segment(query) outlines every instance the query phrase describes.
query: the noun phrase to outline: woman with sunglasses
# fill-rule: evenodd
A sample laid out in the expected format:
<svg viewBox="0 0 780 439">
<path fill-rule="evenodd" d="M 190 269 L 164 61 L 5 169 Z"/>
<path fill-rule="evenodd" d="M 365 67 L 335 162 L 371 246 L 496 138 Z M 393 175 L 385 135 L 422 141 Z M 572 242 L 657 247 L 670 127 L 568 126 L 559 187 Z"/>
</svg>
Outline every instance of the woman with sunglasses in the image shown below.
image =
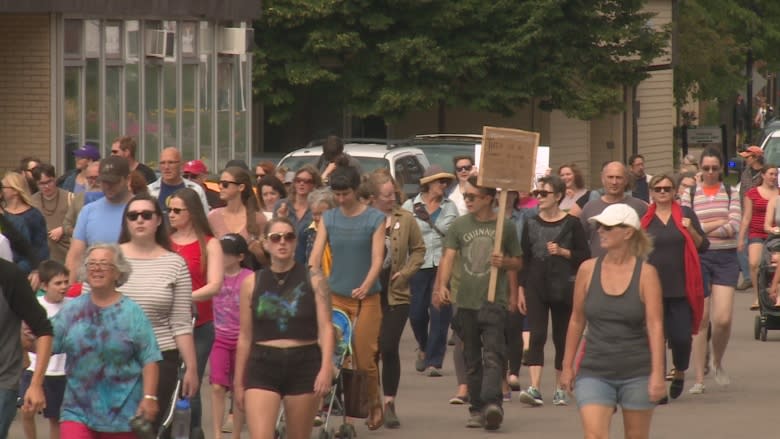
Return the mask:
<svg viewBox="0 0 780 439">
<path fill-rule="evenodd" d="M 347 166 L 338 168 L 330 175 L 329 182 L 338 208 L 326 211 L 322 218 L 322 227 L 318 228 L 315 242 L 309 262 L 313 282 L 316 286 L 325 279 L 333 297 L 333 306 L 345 312 L 354 323 L 353 336 L 353 365 L 367 373 L 370 383 L 367 390 L 370 412 L 367 423 L 370 430 L 379 429 L 383 424 L 382 404 L 379 398 L 379 377 L 377 363 L 378 345 L 382 316 L 379 277 L 384 259 L 385 245 L 385 214 L 360 202 L 357 197 L 357 191 L 362 180 L 356 168 Z M 322 261 L 326 243 L 330 244 L 332 252 L 332 266 L 330 276 L 324 277 Z"/>
<path fill-rule="evenodd" d="M 184 361 L 186 369 L 182 382 L 181 395 L 188 398 L 193 397 L 198 390 L 199 380 L 192 322 L 192 285 L 187 264 L 183 258 L 171 250 L 171 242 L 164 223 L 161 207 L 155 198 L 147 194 L 139 194 L 130 199 L 125 209 L 119 238 L 120 248 L 130 264 L 132 272 L 127 281 L 118 290 L 141 306 L 152 324 L 162 357 L 159 365 L 160 377 L 156 395 L 159 399 L 160 409 L 155 425 L 157 429 L 168 409 L 177 381 L 180 358 Z"/>
<path fill-rule="evenodd" d="M 704 302 L 704 294 L 701 274 L 699 253 L 707 250 L 709 243 L 694 212 L 688 207 L 681 207 L 675 199 L 676 189 L 673 178 L 665 174 L 652 177 L 649 183 L 651 204 L 641 221 L 643 229 L 653 238 L 654 248 L 647 261 L 656 268 L 659 274 L 663 293 L 664 325 L 665 335 L 671 350 L 673 367 L 669 396 L 674 400 L 683 392 L 685 372 L 688 368 L 691 355 L 692 334 L 698 331 L 702 318 Z"/>
<path fill-rule="evenodd" d="M 243 236 L 248 243 L 250 252 L 254 257 L 255 261 L 248 261 L 249 266 L 256 268 L 260 264 L 267 264 L 267 258 L 263 249 L 260 235 L 266 222 L 265 215 L 258 209 L 256 197 L 253 190 L 252 180 L 248 172 L 241 167 L 233 166 L 226 168 L 221 174 L 219 182 L 221 199 L 227 203 L 225 207 L 212 210 L 208 215 L 208 222 L 216 238 L 220 238 L 229 233 L 237 233 Z"/>
<path fill-rule="evenodd" d="M 555 348 L 555 366 L 556 384 L 552 404 L 558 406 L 568 405 L 566 393 L 561 389 L 559 381 L 562 369 L 566 334 L 572 310 L 573 278 L 579 265 L 590 256 L 590 252 L 584 230 L 579 219 L 559 209 L 559 204 L 565 195 L 566 185 L 557 175 L 540 178 L 537 187 L 531 194 L 539 201 L 538 214 L 526 220 L 522 231 L 521 246 L 523 250 L 523 269 L 520 273 L 519 282 L 524 291 L 530 337 L 528 352 L 523 356 L 529 368 L 530 387 L 519 394 L 520 401 L 531 406 L 542 406 L 543 402 L 540 386 L 544 361 L 544 347 L 547 339 L 548 319 L 552 320 L 552 335 Z"/>
<path fill-rule="evenodd" d="M 701 223 L 701 227 L 710 244 L 708 250 L 700 255 L 704 292 L 704 309 L 700 325 L 693 338 L 692 351 L 696 382 L 688 392 L 698 394 L 705 392 L 704 380 L 708 343 L 707 336 L 710 320 L 712 325 L 712 361 L 715 371 L 715 381 L 722 386 L 728 385 L 730 380 L 723 368 L 722 362 L 730 337 L 733 312 L 734 292 L 739 276 L 739 266 L 737 258 L 737 236 L 742 215 L 739 197 L 722 181 L 723 161 L 719 151 L 713 148 L 706 148 L 700 157 L 701 181 L 693 193 L 684 193 L 681 202 L 683 206 L 691 207 Z"/>
<path fill-rule="evenodd" d="M 422 233 L 426 248 L 426 255 L 422 266 L 409 280 L 411 291 L 411 300 L 409 312 L 409 318 L 418 346 L 418 356 L 415 364 L 416 370 L 432 377 L 439 377 L 446 351 L 447 336 L 452 315 L 452 305 L 446 305 L 437 309 L 431 305 L 432 291 L 443 249 L 444 236 L 452 223 L 459 215 L 455 203 L 445 196 L 446 189 L 456 179 L 453 175 L 445 172 L 437 165 L 431 165 L 420 180 L 421 192 L 413 198 L 406 201 L 402 207 L 413 214 Z"/>
<path fill-rule="evenodd" d="M 177 191 L 169 198 L 167 208 L 171 232 L 171 249 L 186 261 L 192 285 L 192 300 L 195 304 L 197 313 L 193 331 L 196 352 L 198 377 L 203 377 L 215 336 L 212 298 L 219 293 L 223 280 L 223 256 L 221 246 L 218 240 L 214 238 L 201 202 L 198 193 L 188 187 Z M 191 432 L 201 428 L 202 409 L 199 389 L 191 401 Z"/>
<path fill-rule="evenodd" d="M 275 217 L 286 217 L 291 220 L 295 227 L 296 235 L 301 236 L 306 228 L 312 223 L 312 214 L 307 197 L 314 190 L 322 186 L 322 180 L 319 172 L 313 165 L 304 165 L 295 172 L 291 190 L 287 190 L 287 198 L 281 199 L 277 201 L 273 209 Z"/>
<path fill-rule="evenodd" d="M 765 241 L 768 235 L 764 228 L 765 221 L 769 201 L 778 196 L 778 169 L 776 165 L 765 164 L 760 169 L 761 183 L 747 191 L 743 200 L 742 217 L 737 244 L 737 252 L 742 252 L 747 236 L 748 246 L 748 261 L 751 280 L 755 294 L 755 300 L 750 309 L 755 310 L 759 309 L 758 300 L 759 289 L 758 278 L 758 271 Z"/>
<path fill-rule="evenodd" d="M 608 438 L 611 421 L 618 405 L 622 409 L 625 438 L 648 438 L 653 410 L 666 393 L 664 378 L 664 348 L 662 292 L 657 270 L 645 260 L 653 248 L 650 238 L 641 228 L 640 220 L 635 210 L 627 204 L 617 203 L 605 208 L 601 214 L 592 217 L 588 220 L 596 227 L 600 244 L 605 254 L 582 263 L 577 273 L 574 289 L 573 307 L 566 340 L 566 348 L 560 380 L 562 388 L 575 394 L 584 431 L 586 438 Z M 575 378 L 575 360 L 586 325 L 588 329 L 584 337 L 586 346 Z"/>
<path fill-rule="evenodd" d="M 468 179 L 474 172 L 474 160 L 472 156 L 457 156 L 453 158 L 453 165 L 457 182 L 458 184 L 451 189 L 448 198 L 455 204 L 459 216 L 468 213 L 463 195 L 465 192 Z"/>
<path fill-rule="evenodd" d="M 560 209 L 578 218 L 583 207 L 589 200 L 590 196 L 590 192 L 585 186 L 584 177 L 580 169 L 573 163 L 561 165 L 558 169 L 558 174 L 566 186 L 566 192 L 564 197 L 560 203 Z"/>
<path fill-rule="evenodd" d="M 311 434 L 314 418 L 321 400 L 331 389 L 333 369 L 332 359 L 335 343 L 331 314 L 330 294 L 323 278 L 310 277 L 306 266 L 295 262 L 296 237 L 293 224 L 287 218 L 274 218 L 266 224 L 264 244 L 271 259 L 269 267 L 248 276 L 242 281 L 240 293 L 240 328 L 236 356 L 236 365 L 233 389 L 236 404 L 245 413 L 251 438 L 273 438 L 280 404 L 284 404 L 287 437 L 291 439 L 308 439 Z"/>
</svg>

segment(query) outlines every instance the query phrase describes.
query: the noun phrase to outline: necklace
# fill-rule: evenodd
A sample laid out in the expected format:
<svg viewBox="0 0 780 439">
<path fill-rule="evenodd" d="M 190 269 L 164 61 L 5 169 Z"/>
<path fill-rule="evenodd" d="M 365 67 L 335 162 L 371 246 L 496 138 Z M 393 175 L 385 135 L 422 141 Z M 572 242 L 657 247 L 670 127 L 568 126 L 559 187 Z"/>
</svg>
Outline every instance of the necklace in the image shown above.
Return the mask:
<svg viewBox="0 0 780 439">
<path fill-rule="evenodd" d="M 46 205 L 46 198 L 41 192 L 41 209 L 45 216 L 49 216 L 53 215 L 56 211 L 58 207 L 59 200 L 61 195 L 59 190 L 57 190 L 54 205 L 53 209 L 49 209 Z"/>
<path fill-rule="evenodd" d="M 271 272 L 279 287 L 284 286 L 290 274 L 293 270 L 294 266 L 293 267 L 289 267 L 291 268 L 285 272 L 284 277 L 283 275 L 281 279 L 280 278 L 275 271 L 269 270 Z"/>
</svg>

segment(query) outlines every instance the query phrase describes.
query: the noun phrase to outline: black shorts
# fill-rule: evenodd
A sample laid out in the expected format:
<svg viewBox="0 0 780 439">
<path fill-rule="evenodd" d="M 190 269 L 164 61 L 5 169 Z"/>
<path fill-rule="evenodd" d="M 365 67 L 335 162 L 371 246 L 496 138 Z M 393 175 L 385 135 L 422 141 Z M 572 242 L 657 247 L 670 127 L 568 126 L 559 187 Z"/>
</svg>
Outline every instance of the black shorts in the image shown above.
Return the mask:
<svg viewBox="0 0 780 439">
<path fill-rule="evenodd" d="M 246 389 L 262 389 L 276 392 L 282 396 L 314 393 L 314 383 L 321 366 L 322 357 L 319 345 L 317 343 L 303 346 L 286 348 L 280 348 L 254 344 L 251 350 L 248 362 L 246 366 L 244 380 Z"/>
<path fill-rule="evenodd" d="M 46 405 L 42 412 L 45 418 L 50 419 L 59 419 L 63 400 L 67 382 L 66 376 L 44 376 L 43 387 L 45 397 Z M 25 370 L 20 381 L 20 396 L 23 398 L 31 382 L 33 371 Z"/>
</svg>

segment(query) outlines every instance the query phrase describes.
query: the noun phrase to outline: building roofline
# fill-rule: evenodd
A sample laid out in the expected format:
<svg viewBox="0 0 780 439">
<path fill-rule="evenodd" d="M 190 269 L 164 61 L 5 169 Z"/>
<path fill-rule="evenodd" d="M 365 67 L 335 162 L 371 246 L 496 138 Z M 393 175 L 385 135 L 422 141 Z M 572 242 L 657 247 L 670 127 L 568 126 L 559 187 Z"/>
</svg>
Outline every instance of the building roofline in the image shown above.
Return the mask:
<svg viewBox="0 0 780 439">
<path fill-rule="evenodd" d="M 0 0 L 0 14 L 13 13 L 52 13 L 79 14 L 95 16 L 145 18 L 187 18 L 248 21 L 259 18 L 261 14 L 261 0 L 148 0 L 137 2 L 109 0 Z"/>
</svg>

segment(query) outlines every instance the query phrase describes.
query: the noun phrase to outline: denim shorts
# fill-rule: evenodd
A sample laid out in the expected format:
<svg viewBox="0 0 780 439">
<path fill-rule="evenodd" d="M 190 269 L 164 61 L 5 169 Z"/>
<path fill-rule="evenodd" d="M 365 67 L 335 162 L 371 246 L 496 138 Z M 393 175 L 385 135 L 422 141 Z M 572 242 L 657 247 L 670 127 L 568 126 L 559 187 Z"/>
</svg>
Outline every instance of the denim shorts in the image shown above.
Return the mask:
<svg viewBox="0 0 780 439">
<path fill-rule="evenodd" d="M 618 406 L 628 410 L 647 410 L 655 408 L 656 404 L 650 401 L 648 390 L 649 376 L 643 376 L 622 380 L 613 380 L 586 376 L 577 378 L 574 387 L 574 392 L 578 407 L 595 404 L 611 407 Z"/>
<path fill-rule="evenodd" d="M 749 244 L 755 244 L 757 243 L 760 244 L 764 244 L 766 240 L 766 238 L 756 237 L 749 237 L 747 241 L 749 246 Z"/>
<path fill-rule="evenodd" d="M 731 287 L 736 287 L 739 276 L 739 265 L 737 255 L 735 249 L 724 249 L 722 250 L 709 250 L 700 255 L 704 288 L 704 296 L 708 298 L 711 294 L 711 285 L 719 285 Z"/>
<path fill-rule="evenodd" d="M 59 419 L 61 407 L 63 402 L 67 381 L 66 376 L 44 376 L 43 387 L 46 403 L 46 407 L 41 411 L 46 419 Z M 21 378 L 19 395 L 23 398 L 31 383 L 33 372 L 26 369 Z"/>
</svg>

